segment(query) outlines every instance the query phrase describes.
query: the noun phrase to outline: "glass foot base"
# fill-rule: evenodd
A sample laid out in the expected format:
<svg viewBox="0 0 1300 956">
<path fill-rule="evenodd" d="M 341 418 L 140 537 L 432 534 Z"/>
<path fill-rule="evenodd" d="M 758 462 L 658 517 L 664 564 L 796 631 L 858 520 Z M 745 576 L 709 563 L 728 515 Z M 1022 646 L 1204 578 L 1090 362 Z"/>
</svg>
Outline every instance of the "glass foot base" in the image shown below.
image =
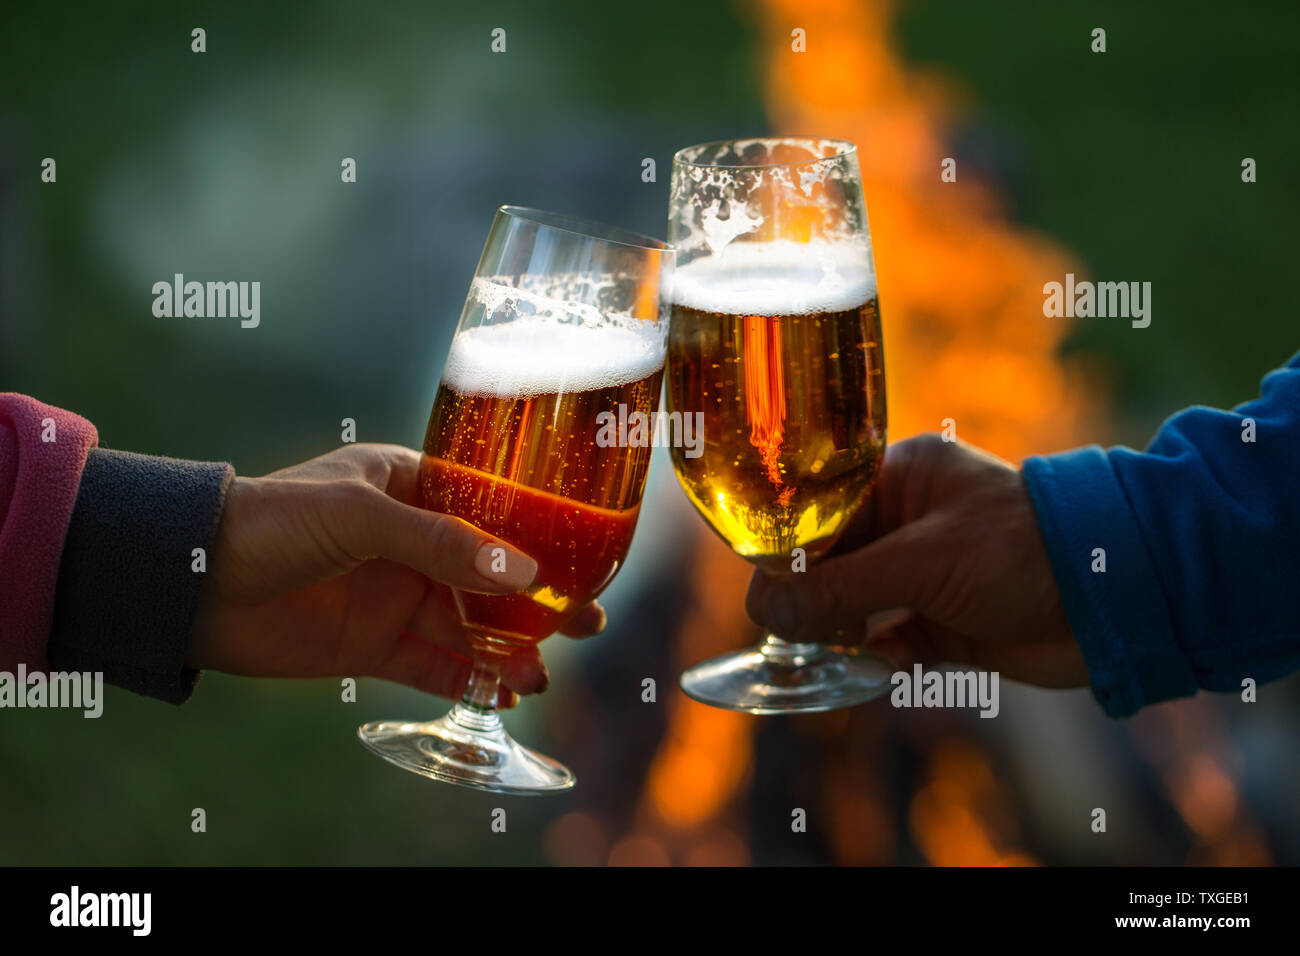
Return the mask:
<svg viewBox="0 0 1300 956">
<path fill-rule="evenodd" d="M 525 795 L 561 792 L 571 789 L 576 783 L 576 775 L 557 761 L 522 747 L 507 734 L 494 713 L 489 715 L 458 705 L 447 716 L 431 722 L 419 723 L 393 721 L 371 722 L 358 728 L 358 737 L 367 748 L 399 767 L 437 780 L 488 791 Z M 466 726 L 477 721 L 481 727 Z"/>
<path fill-rule="evenodd" d="M 680 680 L 681 689 L 692 699 L 719 708 L 759 715 L 821 712 L 861 704 L 889 691 L 893 666 L 871 655 L 838 650 L 823 645 L 787 644 L 770 638 L 758 648 L 711 659 L 684 672 Z"/>
</svg>

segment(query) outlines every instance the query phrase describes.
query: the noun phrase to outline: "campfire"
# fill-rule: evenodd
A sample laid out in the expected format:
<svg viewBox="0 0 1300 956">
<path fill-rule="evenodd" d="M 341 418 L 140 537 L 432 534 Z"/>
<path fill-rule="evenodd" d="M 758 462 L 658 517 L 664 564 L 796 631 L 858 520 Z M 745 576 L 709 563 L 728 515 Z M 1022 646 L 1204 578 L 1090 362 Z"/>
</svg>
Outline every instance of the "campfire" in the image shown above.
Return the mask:
<svg viewBox="0 0 1300 956">
<path fill-rule="evenodd" d="M 762 28 L 766 102 L 775 134 L 842 137 L 858 144 L 880 290 L 891 441 L 942 428 L 1012 461 L 1107 438 L 1105 394 L 1094 376 L 1056 354 L 1071 320 L 1045 317 L 1043 285 L 1087 268 L 1057 242 L 1009 221 L 995 189 L 963 166 L 944 136 L 953 113 L 951 88 L 904 65 L 891 35 L 893 5 L 882 0 L 756 0 L 748 8 Z M 766 800 L 764 833 L 789 832 L 792 814 L 801 807 L 817 819 L 822 858 L 845 864 L 1034 865 L 1013 785 L 1001 779 L 989 744 L 958 715 L 893 712 L 886 704 L 789 719 L 776 731 L 771 721 L 702 706 L 674 693 L 665 697 L 668 721 L 631 819 L 615 824 L 586 812 L 569 814 L 552 823 L 550 846 L 582 839 L 588 851 L 580 861 L 619 864 L 744 864 L 760 836 L 753 804 Z M 1214 703 L 1198 699 L 1127 722 L 1132 763 L 1153 768 L 1194 843 L 1188 862 L 1267 863 L 1268 849 L 1239 802 L 1231 747 Z M 672 643 L 675 671 L 758 639 L 743 609 L 751 568 L 698 524 L 680 629 Z M 797 748 L 815 778 L 791 783 L 788 809 L 758 776 L 761 755 L 780 756 Z M 903 772 L 894 765 L 900 738 L 912 761 Z M 766 837 L 769 858 L 785 859 L 779 837 Z M 806 53 L 791 49 L 794 30 L 804 31 Z M 956 159 L 954 182 L 940 179 L 948 158 Z M 572 851 L 556 850 L 556 862 L 578 862 Z"/>
</svg>

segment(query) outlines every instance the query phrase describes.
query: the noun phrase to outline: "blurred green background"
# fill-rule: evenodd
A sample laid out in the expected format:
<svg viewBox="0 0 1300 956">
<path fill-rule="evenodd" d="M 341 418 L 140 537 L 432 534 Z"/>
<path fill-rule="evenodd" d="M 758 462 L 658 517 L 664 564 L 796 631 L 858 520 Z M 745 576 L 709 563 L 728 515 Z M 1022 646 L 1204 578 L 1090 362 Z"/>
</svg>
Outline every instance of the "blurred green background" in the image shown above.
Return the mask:
<svg viewBox="0 0 1300 956">
<path fill-rule="evenodd" d="M 671 153 L 682 144 L 766 131 L 757 25 L 750 6 L 668 0 L 651 6 L 606 3 L 358 4 L 10 5 L 0 26 L 0 389 L 27 393 L 92 419 L 104 446 L 231 463 L 255 475 L 336 447 L 343 417 L 356 418 L 359 440 L 419 444 L 451 332 L 496 204 L 540 205 L 662 235 Z M 1015 0 L 994 5 L 926 1 L 899 5 L 896 32 L 907 59 L 947 76 L 968 94 L 954 143 L 1003 186 L 1014 217 L 1072 248 L 1098 278 L 1147 278 L 1155 284 L 1154 324 L 1142 334 L 1120 334 L 1114 324 L 1082 323 L 1069 344 L 1108 372 L 1116 423 L 1106 439 L 1142 443 L 1163 417 L 1187 403 L 1232 404 L 1255 395 L 1260 376 L 1300 347 L 1290 276 L 1299 211 L 1297 5 L 1045 4 Z M 365 719 L 436 716 L 443 702 L 364 679 L 358 704 L 340 704 L 338 681 L 256 681 L 206 674 L 193 701 L 178 709 L 111 688 L 101 720 L 65 713 L 0 710 L 0 864 L 219 863 L 547 863 L 543 829 L 566 805 L 486 795 L 433 784 L 380 763 L 358 745 L 353 730 Z M 261 280 L 261 328 L 241 331 L 236 320 L 154 319 L 150 286 L 177 273 L 201 280 Z M 628 570 L 611 591 L 607 646 L 637 638 L 616 611 L 636 606 L 686 541 L 644 521 Z M 547 643 L 554 689 L 507 720 L 523 741 L 546 750 L 550 727 L 584 681 L 578 648 Z M 660 460 L 646 507 L 691 519 Z M 1105 62 L 1086 54 L 1087 33 L 1098 24 L 1109 30 Z M 510 841 L 488 833 L 487 812 L 510 807 Z M 1295 853 L 1295 829 L 1271 834 L 1279 856 Z M 507 55 L 489 53 L 491 28 L 507 28 Z M 1242 156 L 1257 158 L 1259 183 L 1240 183 Z M 1293 775 L 1269 781 L 1294 803 L 1300 787 Z M 191 808 L 207 810 L 208 834 L 190 833 Z M 207 29 L 207 53 L 190 53 L 190 29 Z M 358 182 L 340 183 L 341 158 L 357 159 Z M 41 159 L 57 159 L 57 184 L 40 183 Z M 641 182 L 641 158 L 656 158 L 658 182 Z"/>
<path fill-rule="evenodd" d="M 1255 397 L 1262 372 L 1282 364 L 1300 347 L 1300 312 L 1283 281 L 1295 264 L 1300 171 L 1300 48 L 1300 5 L 1280 1 L 1235 5 L 1204 3 L 1038 3 L 1008 0 L 989 5 L 922 0 L 899 4 L 898 33 L 908 60 L 954 79 L 964 89 L 975 119 L 974 152 L 1000 156 L 1014 143 L 1020 150 L 1003 182 L 1020 221 L 1038 227 L 1081 256 L 1095 279 L 1140 278 L 1153 282 L 1154 316 L 1151 326 L 1134 335 L 1103 321 L 1077 322 L 1069 347 L 1094 353 L 1108 374 L 1119 440 L 1141 446 L 1164 417 L 1189 403 L 1225 407 Z M 1107 30 L 1107 52 L 1093 55 L 1088 44 L 1093 27 Z M 1259 163 L 1257 183 L 1241 183 L 1241 161 L 1248 155 Z"/>
</svg>

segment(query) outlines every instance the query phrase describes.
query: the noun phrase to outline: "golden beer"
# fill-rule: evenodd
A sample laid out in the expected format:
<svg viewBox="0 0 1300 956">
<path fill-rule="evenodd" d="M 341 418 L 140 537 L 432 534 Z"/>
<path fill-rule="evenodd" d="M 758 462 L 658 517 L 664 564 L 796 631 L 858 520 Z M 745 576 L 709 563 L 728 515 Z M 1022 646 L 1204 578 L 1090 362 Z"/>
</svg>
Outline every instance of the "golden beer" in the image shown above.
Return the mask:
<svg viewBox="0 0 1300 956">
<path fill-rule="evenodd" d="M 885 383 L 875 270 L 856 147 L 847 141 L 820 138 L 778 137 L 719 141 L 687 147 L 675 154 L 669 204 L 669 237 L 678 255 L 671 293 L 666 406 L 673 412 L 699 414 L 703 455 L 689 456 L 700 447 L 673 450 L 675 472 L 690 499 L 716 533 L 763 574 L 774 579 L 808 569 L 830 552 L 868 496 L 883 460 L 886 437 Z M 889 671 L 883 661 L 833 645 L 840 633 L 810 633 L 801 621 L 781 620 L 785 633 L 766 630 L 758 646 L 714 657 L 686 670 L 680 681 L 685 694 L 702 703 L 752 714 L 809 713 L 856 705 L 887 690 Z"/>
<path fill-rule="evenodd" d="M 674 447 L 674 468 L 688 496 L 718 534 L 740 555 L 773 573 L 789 572 L 794 548 L 803 548 L 810 563 L 828 551 L 862 502 L 879 469 L 886 442 L 886 409 L 880 324 L 873 277 L 819 291 L 818 276 L 796 268 L 785 272 L 765 259 L 766 281 L 757 299 L 741 275 L 712 268 L 696 282 L 689 266 L 678 269 L 679 294 L 673 306 L 668 352 L 667 410 L 703 413 L 704 454 L 692 459 Z M 751 311 L 725 310 L 729 298 Z"/>
</svg>

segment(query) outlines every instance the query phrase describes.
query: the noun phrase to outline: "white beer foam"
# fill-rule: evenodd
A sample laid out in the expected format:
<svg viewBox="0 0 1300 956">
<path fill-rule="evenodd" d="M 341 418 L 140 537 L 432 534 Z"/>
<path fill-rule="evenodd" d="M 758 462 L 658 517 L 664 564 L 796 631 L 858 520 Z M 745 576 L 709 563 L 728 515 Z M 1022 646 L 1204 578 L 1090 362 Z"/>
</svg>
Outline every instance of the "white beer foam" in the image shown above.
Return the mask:
<svg viewBox="0 0 1300 956">
<path fill-rule="evenodd" d="M 673 280 L 672 303 L 701 311 L 729 314 L 777 316 L 849 311 L 876 297 L 876 278 L 867 245 L 847 244 L 778 242 L 732 242 L 718 255 L 700 258 L 677 268 Z"/>
<path fill-rule="evenodd" d="M 565 393 L 613 387 L 641 380 L 664 366 L 664 339 L 653 331 L 655 323 L 647 323 L 646 335 L 619 325 L 594 326 L 556 322 L 551 316 L 524 316 L 514 320 L 464 329 L 453 338 L 441 381 L 461 393 L 510 398 L 525 398 L 543 394 Z"/>
</svg>

